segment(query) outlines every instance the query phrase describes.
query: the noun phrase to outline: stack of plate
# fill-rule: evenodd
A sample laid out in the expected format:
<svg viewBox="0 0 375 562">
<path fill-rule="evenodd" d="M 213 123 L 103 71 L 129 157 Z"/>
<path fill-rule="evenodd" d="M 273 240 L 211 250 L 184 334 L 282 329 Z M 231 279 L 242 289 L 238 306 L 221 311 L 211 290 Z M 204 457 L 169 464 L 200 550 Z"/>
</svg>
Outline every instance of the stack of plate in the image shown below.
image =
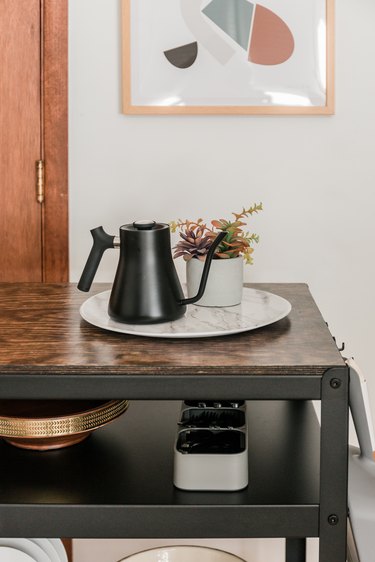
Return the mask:
<svg viewBox="0 0 375 562">
<path fill-rule="evenodd" d="M 8 443 L 24 449 L 43 450 L 57 449 L 78 443 L 85 439 L 90 433 L 112 421 L 125 412 L 128 407 L 128 400 L 99 401 L 59 400 L 0 400 L 0 434 Z"/>
<path fill-rule="evenodd" d="M 0 538 L 0 558 L 1 562 L 68 562 L 66 551 L 60 539 L 38 539 Z"/>
</svg>

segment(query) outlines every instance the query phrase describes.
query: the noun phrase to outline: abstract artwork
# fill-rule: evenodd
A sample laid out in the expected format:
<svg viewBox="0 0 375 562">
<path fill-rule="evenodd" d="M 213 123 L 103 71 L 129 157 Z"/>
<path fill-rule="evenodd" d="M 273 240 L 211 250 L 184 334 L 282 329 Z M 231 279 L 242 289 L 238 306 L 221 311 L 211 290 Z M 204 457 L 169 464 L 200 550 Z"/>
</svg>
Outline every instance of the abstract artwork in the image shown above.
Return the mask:
<svg viewBox="0 0 375 562">
<path fill-rule="evenodd" d="M 123 0 L 123 113 L 177 113 L 298 114 L 333 114 L 333 0 L 263 0 L 259 3 L 246 0 L 135 0 Z"/>
</svg>

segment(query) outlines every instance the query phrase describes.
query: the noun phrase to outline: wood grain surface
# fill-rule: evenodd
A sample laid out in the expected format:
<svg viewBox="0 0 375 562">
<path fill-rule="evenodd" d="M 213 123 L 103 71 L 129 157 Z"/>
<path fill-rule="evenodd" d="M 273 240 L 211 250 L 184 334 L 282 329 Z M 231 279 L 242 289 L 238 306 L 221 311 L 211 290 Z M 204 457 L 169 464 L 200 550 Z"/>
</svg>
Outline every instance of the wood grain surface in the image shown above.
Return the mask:
<svg viewBox="0 0 375 562">
<path fill-rule="evenodd" d="M 72 562 L 73 558 L 72 547 L 72 539 L 62 539 L 68 558 L 68 562 Z"/>
<path fill-rule="evenodd" d="M 43 207 L 43 282 L 61 282 L 68 281 L 69 276 L 68 215 L 68 20 L 68 0 L 43 0 L 42 4 L 43 16 L 43 70 L 42 75 L 43 107 L 43 158 L 45 162 L 45 180 L 46 188 L 45 201 Z"/>
<path fill-rule="evenodd" d="M 71 374 L 75 373 L 136 375 L 149 374 L 208 374 L 273 375 L 288 374 L 321 375 L 330 366 L 344 367 L 344 362 L 306 284 L 258 284 L 250 286 L 275 293 L 289 300 L 292 305 L 292 311 L 288 317 L 270 326 L 246 333 L 224 337 L 174 340 L 146 338 L 109 332 L 90 325 L 80 318 L 79 311 L 80 305 L 88 298 L 87 294 L 79 292 L 74 284 L 0 284 L 0 374 L 23 373 L 56 373 Z M 96 284 L 90 294 L 97 293 L 110 288 L 105 284 Z"/>
<path fill-rule="evenodd" d="M 0 214 L 0 281 L 42 281 L 42 267 L 41 206 L 36 199 L 36 178 L 35 163 L 41 156 L 40 105 L 40 0 L 0 1 L 0 178 L 1 209 Z"/>
<path fill-rule="evenodd" d="M 68 280 L 68 178 L 67 131 L 68 127 L 67 58 L 68 43 L 67 0 L 2 0 L 0 4 L 0 172 L 0 193 L 1 201 L 0 224 L 0 281 L 40 281 L 59 282 Z M 36 202 L 36 173 L 35 162 L 41 159 L 45 161 L 45 199 L 43 204 Z"/>
</svg>

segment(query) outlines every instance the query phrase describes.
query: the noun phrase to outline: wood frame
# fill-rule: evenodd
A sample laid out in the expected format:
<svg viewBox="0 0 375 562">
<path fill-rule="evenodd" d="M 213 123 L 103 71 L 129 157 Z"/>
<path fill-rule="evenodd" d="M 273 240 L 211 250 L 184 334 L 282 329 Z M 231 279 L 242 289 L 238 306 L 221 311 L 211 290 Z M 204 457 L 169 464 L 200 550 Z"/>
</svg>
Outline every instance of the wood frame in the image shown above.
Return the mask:
<svg viewBox="0 0 375 562">
<path fill-rule="evenodd" d="M 42 206 L 42 245 L 43 249 L 42 262 L 42 277 L 44 282 L 67 282 L 69 278 L 68 170 L 68 0 L 41 0 L 41 130 L 42 134 L 41 157 L 45 162 L 45 201 Z M 72 539 L 63 539 L 69 562 L 73 561 Z"/>
<path fill-rule="evenodd" d="M 148 114 L 163 115 L 188 114 L 193 115 L 224 114 L 273 115 L 334 115 L 334 0 L 326 0 L 327 45 L 326 98 L 326 105 L 309 107 L 293 106 L 250 106 L 246 107 L 240 106 L 173 106 L 169 107 L 163 106 L 133 106 L 131 100 L 131 33 L 130 18 L 131 0 L 122 0 L 122 62 L 123 80 L 122 110 L 124 114 Z"/>
<path fill-rule="evenodd" d="M 43 257 L 42 262 L 43 282 L 68 282 L 69 272 L 68 208 L 68 0 L 41 0 L 42 37 L 41 44 L 41 81 L 42 153 L 41 157 L 45 162 L 45 201 L 42 207 Z"/>
<path fill-rule="evenodd" d="M 67 555 L 68 559 L 69 562 L 73 562 L 73 556 L 72 539 L 62 539 Z"/>
</svg>

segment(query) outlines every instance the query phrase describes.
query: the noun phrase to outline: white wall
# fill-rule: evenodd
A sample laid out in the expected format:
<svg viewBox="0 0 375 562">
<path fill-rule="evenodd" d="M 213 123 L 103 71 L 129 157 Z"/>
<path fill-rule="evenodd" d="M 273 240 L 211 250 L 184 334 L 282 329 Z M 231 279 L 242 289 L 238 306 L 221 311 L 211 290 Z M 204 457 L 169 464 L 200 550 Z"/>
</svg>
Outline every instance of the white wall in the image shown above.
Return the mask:
<svg viewBox="0 0 375 562">
<path fill-rule="evenodd" d="M 254 266 L 247 269 L 247 279 L 255 281 L 307 282 L 337 341 L 346 341 L 348 355 L 354 355 L 368 376 L 373 409 L 375 413 L 375 380 L 372 374 L 375 306 L 374 286 L 375 200 L 375 153 L 373 140 L 375 131 L 375 43 L 373 31 L 375 4 L 372 0 L 339 0 L 336 7 L 336 115 L 331 117 L 303 117 L 199 116 L 185 117 L 125 116 L 120 113 L 120 0 L 70 0 L 70 191 L 71 279 L 77 281 L 90 247 L 89 228 L 102 224 L 114 235 L 120 225 L 140 217 L 168 221 L 177 217 L 223 216 L 255 201 L 263 201 L 265 212 L 254 219 L 254 229 L 261 234 L 261 243 L 256 249 Z M 116 256 L 108 251 L 96 280 L 113 279 Z M 90 558 L 77 552 L 76 562 Z"/>
</svg>

